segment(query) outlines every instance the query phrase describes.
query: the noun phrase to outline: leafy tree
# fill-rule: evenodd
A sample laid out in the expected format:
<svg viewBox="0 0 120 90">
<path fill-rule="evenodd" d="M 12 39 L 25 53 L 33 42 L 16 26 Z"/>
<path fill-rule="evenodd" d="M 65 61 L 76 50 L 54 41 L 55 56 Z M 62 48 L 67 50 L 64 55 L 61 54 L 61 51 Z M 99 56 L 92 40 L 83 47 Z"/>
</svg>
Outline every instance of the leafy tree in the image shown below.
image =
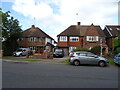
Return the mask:
<svg viewBox="0 0 120 90">
<path fill-rule="evenodd" d="M 13 51 L 17 49 L 18 47 L 17 39 L 21 37 L 21 32 L 22 30 L 20 25 L 19 27 L 19 22 L 16 18 L 15 20 L 11 15 L 10 17 L 10 13 L 9 15 L 10 11 L 5 12 L 5 13 L 0 10 L 0 13 L 2 17 L 2 22 L 0 24 L 0 28 L 2 28 L 2 46 L 4 54 L 5 55 L 11 55 Z"/>
<path fill-rule="evenodd" d="M 120 48 L 120 35 L 117 35 L 119 36 L 115 38 L 114 43 L 114 49 L 118 48 L 119 46 Z"/>
<path fill-rule="evenodd" d="M 114 52 L 115 54 L 120 53 L 120 35 L 117 35 L 119 36 L 115 38 L 114 43 Z"/>
</svg>

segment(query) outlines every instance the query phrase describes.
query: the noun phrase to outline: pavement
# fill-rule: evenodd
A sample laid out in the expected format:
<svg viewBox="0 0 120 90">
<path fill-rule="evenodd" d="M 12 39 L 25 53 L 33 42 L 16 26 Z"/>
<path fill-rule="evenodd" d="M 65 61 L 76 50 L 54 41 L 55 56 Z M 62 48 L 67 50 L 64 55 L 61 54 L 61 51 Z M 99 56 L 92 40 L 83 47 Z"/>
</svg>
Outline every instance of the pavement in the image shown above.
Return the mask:
<svg viewBox="0 0 120 90">
<path fill-rule="evenodd" d="M 6 57 L 2 57 L 6 59 L 8 58 L 8 60 L 3 60 L 3 62 L 7 62 L 18 63 L 27 64 L 31 63 L 35 63 L 42 64 L 40 63 L 47 64 L 70 64 L 68 63 L 62 63 L 62 61 L 63 61 L 69 58 L 69 57 L 58 58 L 48 59 L 33 59 L 35 60 L 41 60 L 39 61 L 34 61 L 36 62 L 29 61 L 25 61 L 13 60 L 9 60 L 10 58 L 14 59 L 12 58 L 16 59 L 14 58 L 19 59 L 31 59 L 33 58 L 26 58 L 26 56 L 18 57 L 8 56 L 4 56 Z M 114 64 L 110 64 L 106 67 L 120 67 Z M 83 64 L 83 66 L 84 66 L 84 65 Z"/>
</svg>

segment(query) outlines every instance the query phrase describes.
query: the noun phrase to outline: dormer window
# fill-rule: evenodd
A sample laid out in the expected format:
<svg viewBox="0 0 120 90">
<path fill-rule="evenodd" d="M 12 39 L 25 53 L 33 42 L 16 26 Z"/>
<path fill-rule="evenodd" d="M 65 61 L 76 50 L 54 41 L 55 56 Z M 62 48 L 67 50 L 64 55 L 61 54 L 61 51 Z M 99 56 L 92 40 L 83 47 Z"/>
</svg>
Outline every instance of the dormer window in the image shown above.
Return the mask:
<svg viewBox="0 0 120 90">
<path fill-rule="evenodd" d="M 109 29 L 112 30 L 112 28 Z"/>
<path fill-rule="evenodd" d="M 118 30 L 120 30 L 120 28 L 115 28 Z"/>
</svg>

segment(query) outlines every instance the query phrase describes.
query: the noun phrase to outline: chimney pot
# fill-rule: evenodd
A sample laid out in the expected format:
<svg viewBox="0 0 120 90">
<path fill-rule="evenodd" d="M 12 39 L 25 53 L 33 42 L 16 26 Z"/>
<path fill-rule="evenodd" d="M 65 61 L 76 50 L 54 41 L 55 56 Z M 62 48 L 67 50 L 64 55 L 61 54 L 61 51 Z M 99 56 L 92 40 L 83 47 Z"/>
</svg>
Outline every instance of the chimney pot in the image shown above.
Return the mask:
<svg viewBox="0 0 120 90">
<path fill-rule="evenodd" d="M 77 21 L 77 25 L 80 25 L 82 23 L 78 22 Z"/>
<path fill-rule="evenodd" d="M 32 28 L 35 28 L 35 25 L 32 25 Z"/>
</svg>

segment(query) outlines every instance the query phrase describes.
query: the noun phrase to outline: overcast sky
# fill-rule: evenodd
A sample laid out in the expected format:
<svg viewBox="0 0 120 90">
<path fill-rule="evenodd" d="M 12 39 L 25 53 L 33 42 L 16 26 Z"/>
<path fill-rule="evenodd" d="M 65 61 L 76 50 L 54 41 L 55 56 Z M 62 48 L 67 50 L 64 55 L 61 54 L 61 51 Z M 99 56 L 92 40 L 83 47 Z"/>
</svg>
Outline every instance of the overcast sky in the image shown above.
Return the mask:
<svg viewBox="0 0 120 90">
<path fill-rule="evenodd" d="M 22 25 L 22 29 L 24 30 L 29 28 L 34 24 L 52 37 L 56 40 L 56 36 L 64 30 L 71 25 L 76 25 L 78 21 L 81 22 L 82 25 L 91 25 L 92 23 L 95 25 L 100 25 L 103 29 L 105 25 L 113 25 L 118 24 L 118 1 L 120 0 L 2 0 L 2 8 L 4 12 L 9 11 L 7 10 L 11 11 L 11 15 L 18 19 L 20 21 L 20 25 Z"/>
</svg>

